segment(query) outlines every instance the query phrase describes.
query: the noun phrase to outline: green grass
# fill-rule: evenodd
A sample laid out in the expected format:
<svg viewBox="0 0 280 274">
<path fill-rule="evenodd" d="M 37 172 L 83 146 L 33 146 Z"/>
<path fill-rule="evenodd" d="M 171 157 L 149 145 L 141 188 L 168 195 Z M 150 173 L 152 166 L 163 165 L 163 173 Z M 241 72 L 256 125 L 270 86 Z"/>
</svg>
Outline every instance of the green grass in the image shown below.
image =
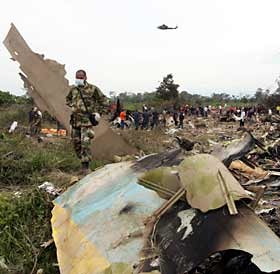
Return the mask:
<svg viewBox="0 0 280 274">
<path fill-rule="evenodd" d="M 49 181 L 60 187 L 67 187 L 67 182 L 69 185 L 71 174 L 74 175 L 80 170 L 80 162 L 74 152 L 72 145 L 68 139 L 53 139 L 52 143 L 40 143 L 19 133 L 10 135 L 5 133 L 0 140 L 0 188 L 3 192 L 0 192 L 0 260 L 6 264 L 9 270 L 0 269 L 0 273 L 6 273 L 19 274 L 31 273 L 35 264 L 35 274 L 40 267 L 44 270 L 44 274 L 52 274 L 59 273 L 58 267 L 53 264 L 57 264 L 55 244 L 45 249 L 40 247 L 40 244 L 52 238 L 50 219 L 51 221 L 52 198 L 42 191 L 38 190 L 38 185 L 45 181 Z M 92 168 L 96 168 L 104 164 L 101 162 L 92 162 Z M 22 193 L 20 197 L 15 196 L 15 190 Z"/>
<path fill-rule="evenodd" d="M 16 104 L 9 107 L 1 107 L 0 110 L 1 115 L 0 118 L 0 128 L 9 128 L 13 121 L 17 121 L 20 127 L 21 126 L 27 126 L 28 124 L 28 114 L 31 109 L 31 105 L 16 105 Z"/>
<path fill-rule="evenodd" d="M 51 197 L 46 193 L 38 189 L 38 185 L 46 181 L 52 182 L 56 186 L 65 190 L 70 182 L 70 178 L 80 170 L 81 165 L 79 160 L 76 156 L 72 145 L 69 139 L 55 138 L 47 138 L 43 143 L 39 143 L 34 139 L 25 137 L 26 126 L 28 125 L 28 112 L 31 106 L 25 105 L 18 105 L 8 108 L 2 109 L 0 117 L 0 274 L 5 273 L 19 274 L 36 273 L 38 269 L 42 268 L 45 274 L 54 274 L 59 273 L 56 255 L 56 249 L 54 244 L 45 249 L 39 246 L 44 242 L 52 238 L 51 226 L 50 222 L 51 218 L 51 211 L 53 206 L 51 200 L 55 197 Z M 7 129 L 14 120 L 19 122 L 19 129 L 16 133 L 12 134 L 7 133 Z M 91 169 L 95 169 L 106 164 L 102 161 L 93 161 L 91 164 Z M 21 193 L 20 196 L 14 194 L 17 192 Z M 6 265 L 8 269 L 2 268 Z"/>
<path fill-rule="evenodd" d="M 59 273 L 58 267 L 53 264 L 57 263 L 55 246 L 53 244 L 45 249 L 39 246 L 50 239 L 51 239 L 51 228 L 50 224 L 52 204 L 51 203 L 51 197 L 34 187 L 22 193 L 19 197 L 11 193 L 2 192 L 0 195 L 0 256 L 7 266 L 8 270 L 0 269 L 0 273 L 19 273 L 23 274 L 30 273 L 34 267 L 34 274 L 40 268 L 44 269 L 44 274 Z"/>
<path fill-rule="evenodd" d="M 8 267 L 9 271 L 0 268 L 0 273 L 30 273 L 36 263 L 36 272 L 40 268 L 44 269 L 44 274 L 59 273 L 58 267 L 53 265 L 57 263 L 56 254 L 56 250 L 54 244 L 46 249 L 40 247 L 40 244 L 52 238 L 50 221 L 52 205 L 51 201 L 52 197 L 38 189 L 38 185 L 46 181 L 50 181 L 58 186 L 66 185 L 61 176 L 54 177 L 54 174 L 67 174 L 69 177 L 80 169 L 80 163 L 75 154 L 69 140 L 65 139 L 50 143 L 37 144 L 36 140 L 28 138 L 21 134 L 5 135 L 0 141 L 0 189 L 3 189 L 0 193 L 0 261 L 3 260 Z M 15 190 L 22 193 L 20 197 L 15 196 Z"/>
<path fill-rule="evenodd" d="M 42 180 L 46 179 L 48 173 L 52 171 L 59 170 L 63 172 L 70 172 L 72 173 L 79 170 L 80 166 L 80 162 L 76 157 L 69 140 L 64 140 L 64 142 L 45 143 L 39 144 L 34 140 L 26 138 L 25 135 L 17 134 L 15 135 L 6 135 L 0 142 L 0 186 L 17 185 L 31 185 L 40 183 Z"/>
</svg>

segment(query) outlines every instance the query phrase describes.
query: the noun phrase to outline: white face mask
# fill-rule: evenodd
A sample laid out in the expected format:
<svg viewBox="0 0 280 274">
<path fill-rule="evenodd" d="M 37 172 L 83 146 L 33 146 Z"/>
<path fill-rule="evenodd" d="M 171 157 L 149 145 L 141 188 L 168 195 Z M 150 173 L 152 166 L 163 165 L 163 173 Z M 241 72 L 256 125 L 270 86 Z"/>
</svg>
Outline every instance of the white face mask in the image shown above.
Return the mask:
<svg viewBox="0 0 280 274">
<path fill-rule="evenodd" d="M 84 86 L 84 79 L 75 79 L 75 85 L 78 86 Z"/>
</svg>

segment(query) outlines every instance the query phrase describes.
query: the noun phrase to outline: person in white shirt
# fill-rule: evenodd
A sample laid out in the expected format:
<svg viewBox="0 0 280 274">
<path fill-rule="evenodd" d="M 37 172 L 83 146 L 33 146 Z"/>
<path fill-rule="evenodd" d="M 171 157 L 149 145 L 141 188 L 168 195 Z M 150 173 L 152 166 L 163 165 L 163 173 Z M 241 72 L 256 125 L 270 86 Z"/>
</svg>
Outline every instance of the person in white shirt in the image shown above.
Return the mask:
<svg viewBox="0 0 280 274">
<path fill-rule="evenodd" d="M 246 113 L 244 107 L 240 110 L 236 112 L 241 114 L 240 115 L 239 117 L 233 114 L 233 116 L 236 121 L 240 121 L 240 127 L 244 127 L 245 123 Z"/>
<path fill-rule="evenodd" d="M 244 108 L 241 109 L 240 122 L 240 127 L 244 127 L 245 123 L 245 119 L 246 115 Z"/>
<path fill-rule="evenodd" d="M 204 108 L 204 117 L 206 117 L 207 119 L 208 115 L 208 107 L 206 105 Z"/>
</svg>

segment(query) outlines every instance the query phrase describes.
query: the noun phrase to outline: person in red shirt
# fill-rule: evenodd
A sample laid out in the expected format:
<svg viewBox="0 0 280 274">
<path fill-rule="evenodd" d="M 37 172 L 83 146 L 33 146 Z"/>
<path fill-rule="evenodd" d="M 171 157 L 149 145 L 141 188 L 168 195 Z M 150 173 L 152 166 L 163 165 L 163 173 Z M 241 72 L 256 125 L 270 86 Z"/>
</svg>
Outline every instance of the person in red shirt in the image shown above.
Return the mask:
<svg viewBox="0 0 280 274">
<path fill-rule="evenodd" d="M 124 110 L 122 110 L 120 114 L 121 125 L 121 129 L 124 129 L 126 117 L 126 114 Z"/>
</svg>

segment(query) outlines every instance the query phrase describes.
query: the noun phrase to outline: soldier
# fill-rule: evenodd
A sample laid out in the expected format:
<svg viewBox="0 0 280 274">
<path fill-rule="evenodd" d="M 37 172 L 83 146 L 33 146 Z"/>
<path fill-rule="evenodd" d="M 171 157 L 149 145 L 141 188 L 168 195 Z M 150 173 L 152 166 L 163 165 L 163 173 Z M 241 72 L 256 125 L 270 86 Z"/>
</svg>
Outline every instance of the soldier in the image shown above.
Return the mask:
<svg viewBox="0 0 280 274">
<path fill-rule="evenodd" d="M 75 150 L 77 155 L 81 161 L 82 165 L 82 169 L 85 173 L 89 171 L 89 164 L 92 158 L 90 149 L 91 141 L 94 137 L 94 132 L 93 127 L 97 125 L 100 118 L 99 114 L 103 109 L 105 105 L 105 100 L 106 98 L 100 90 L 99 88 L 87 82 L 87 76 L 85 70 L 77 70 L 76 75 L 75 86 L 71 87 L 70 91 L 66 98 L 66 104 L 71 108 L 72 112 L 70 122 L 72 129 L 71 135 Z"/>
<path fill-rule="evenodd" d="M 29 117 L 30 135 L 33 137 L 38 137 L 38 141 L 39 139 L 39 135 L 41 131 L 42 114 L 41 111 L 39 111 L 37 107 L 33 107 L 33 108 L 29 113 Z"/>
</svg>

